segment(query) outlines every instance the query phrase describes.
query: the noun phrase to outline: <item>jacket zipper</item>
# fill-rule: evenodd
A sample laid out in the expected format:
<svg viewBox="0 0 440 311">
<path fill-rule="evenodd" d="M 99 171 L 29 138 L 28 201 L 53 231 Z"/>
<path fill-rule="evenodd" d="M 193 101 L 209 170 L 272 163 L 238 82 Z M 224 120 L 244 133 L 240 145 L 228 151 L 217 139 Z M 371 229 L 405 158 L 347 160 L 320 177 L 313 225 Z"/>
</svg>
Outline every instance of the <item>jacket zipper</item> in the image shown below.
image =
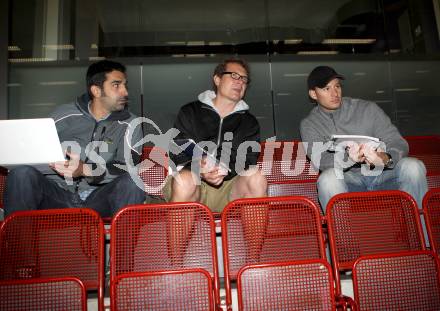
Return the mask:
<svg viewBox="0 0 440 311">
<path fill-rule="evenodd" d="M 223 118 L 220 118 L 219 130 L 218 134 L 217 145 L 216 151 L 217 151 L 219 144 L 220 146 L 221 137 L 221 133 L 223 122 Z"/>
<path fill-rule="evenodd" d="M 330 117 L 332 121 L 335 131 L 334 135 L 335 134 L 338 134 L 338 130 L 336 124 L 336 122 L 335 122 L 333 114 L 330 114 Z"/>
<path fill-rule="evenodd" d="M 100 122 L 95 121 L 94 129 L 93 130 L 90 141 L 88 142 L 90 143 L 92 142 L 95 136 L 97 128 L 98 128 L 98 123 Z M 79 182 L 81 181 L 76 181 L 75 184 L 75 192 L 78 193 L 79 189 Z M 84 163 L 88 163 L 87 162 L 89 158 L 87 154 L 84 161 Z"/>
<path fill-rule="evenodd" d="M 221 142 L 221 134 L 223 123 L 224 118 L 221 118 L 219 114 L 220 121 L 219 124 L 219 128 L 217 141 L 216 146 L 217 146 L 215 151 L 214 151 L 213 155 L 216 154 Z M 207 106 L 202 106 L 203 108 L 208 109 L 218 114 L 218 112 L 210 106 L 209 106 L 205 104 Z M 238 113 L 238 110 L 227 115 L 225 118 L 233 114 Z"/>
<path fill-rule="evenodd" d="M 95 134 L 96 136 L 96 131 L 98 127 L 99 122 L 95 121 L 95 123 L 91 138 L 89 142 L 90 144 L 93 140 L 94 142 Z M 86 155 L 84 163 L 87 163 L 88 159 L 89 159 L 88 155 Z"/>
</svg>

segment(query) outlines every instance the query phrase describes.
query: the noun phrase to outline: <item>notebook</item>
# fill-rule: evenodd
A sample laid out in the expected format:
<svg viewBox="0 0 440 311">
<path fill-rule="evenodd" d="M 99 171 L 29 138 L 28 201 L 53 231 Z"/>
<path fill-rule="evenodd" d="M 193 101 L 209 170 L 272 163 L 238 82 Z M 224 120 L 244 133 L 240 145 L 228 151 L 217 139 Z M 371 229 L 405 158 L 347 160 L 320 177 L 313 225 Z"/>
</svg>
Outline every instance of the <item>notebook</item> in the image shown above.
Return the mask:
<svg viewBox="0 0 440 311">
<path fill-rule="evenodd" d="M 225 172 L 224 175 L 227 175 L 227 172 L 230 172 L 231 170 L 228 166 L 221 161 L 217 160 L 215 156 L 209 153 L 198 145 L 193 139 L 176 139 L 172 141 L 176 147 L 181 151 L 182 151 L 189 157 L 193 160 L 199 160 L 203 157 L 212 165 L 217 165 Z"/>
<path fill-rule="evenodd" d="M 11 168 L 18 165 L 35 165 L 46 164 L 58 161 L 64 161 L 65 159 L 55 125 L 54 120 L 50 118 L 42 118 L 40 119 L 27 119 L 5 120 L 0 120 L 0 166 Z"/>
<path fill-rule="evenodd" d="M 336 149 L 336 145 L 343 142 L 353 142 L 359 145 L 360 144 L 365 144 L 371 147 L 372 148 L 377 149 L 381 144 L 382 143 L 379 138 L 369 136 L 361 135 L 331 135 L 330 139 L 332 142 L 328 149 L 330 151 L 335 151 Z"/>
</svg>

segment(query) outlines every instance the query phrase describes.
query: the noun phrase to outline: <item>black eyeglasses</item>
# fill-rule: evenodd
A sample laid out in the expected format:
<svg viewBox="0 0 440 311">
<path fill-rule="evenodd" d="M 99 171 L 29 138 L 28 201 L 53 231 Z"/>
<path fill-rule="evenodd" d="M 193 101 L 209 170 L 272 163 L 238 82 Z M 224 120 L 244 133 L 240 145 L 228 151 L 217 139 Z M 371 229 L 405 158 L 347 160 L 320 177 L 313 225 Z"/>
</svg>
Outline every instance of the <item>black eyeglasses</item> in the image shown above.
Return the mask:
<svg viewBox="0 0 440 311">
<path fill-rule="evenodd" d="M 250 78 L 247 76 L 243 76 L 235 72 L 223 72 L 223 74 L 230 74 L 233 79 L 236 80 L 241 80 L 243 83 L 248 84 L 250 83 Z"/>
</svg>

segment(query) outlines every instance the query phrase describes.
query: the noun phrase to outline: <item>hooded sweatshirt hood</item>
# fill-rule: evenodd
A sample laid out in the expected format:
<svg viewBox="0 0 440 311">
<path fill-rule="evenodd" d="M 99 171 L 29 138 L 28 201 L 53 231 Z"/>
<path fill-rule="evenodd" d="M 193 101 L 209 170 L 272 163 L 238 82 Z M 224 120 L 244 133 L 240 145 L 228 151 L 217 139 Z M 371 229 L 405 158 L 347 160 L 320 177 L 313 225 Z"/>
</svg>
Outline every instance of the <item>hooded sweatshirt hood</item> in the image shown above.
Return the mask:
<svg viewBox="0 0 440 311">
<path fill-rule="evenodd" d="M 211 107 L 215 110 L 217 111 L 216 107 L 214 105 L 213 101 L 216 97 L 216 93 L 212 90 L 208 90 L 198 95 L 198 100 L 203 103 Z M 230 114 L 240 111 L 244 111 L 249 110 L 249 107 L 244 100 L 240 100 L 235 106 L 233 111 Z"/>
<path fill-rule="evenodd" d="M 128 109 L 128 105 L 125 105 L 124 109 L 120 111 L 115 111 L 110 114 L 106 119 L 106 120 L 113 121 L 120 121 L 124 120 L 129 119 L 131 115 Z M 88 93 L 85 93 L 80 96 L 77 99 L 76 105 L 77 105 L 80 111 L 87 115 L 89 115 L 92 117 L 89 112 L 88 106 L 91 99 Z"/>
</svg>

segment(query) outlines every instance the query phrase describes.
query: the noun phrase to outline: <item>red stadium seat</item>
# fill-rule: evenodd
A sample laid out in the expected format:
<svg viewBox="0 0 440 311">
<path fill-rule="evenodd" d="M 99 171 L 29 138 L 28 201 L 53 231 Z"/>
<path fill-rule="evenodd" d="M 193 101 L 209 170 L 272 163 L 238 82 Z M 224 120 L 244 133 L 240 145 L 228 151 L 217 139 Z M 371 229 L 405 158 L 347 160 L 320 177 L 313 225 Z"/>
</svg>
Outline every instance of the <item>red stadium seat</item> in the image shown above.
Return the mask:
<svg viewBox="0 0 440 311">
<path fill-rule="evenodd" d="M 214 311 L 214 302 L 212 284 L 210 275 L 206 270 L 198 269 L 188 269 L 184 270 L 157 272 L 135 273 L 124 274 L 117 276 L 111 285 L 111 300 L 112 310 L 134 311 L 141 310 L 161 311 L 176 310 Z"/>
<path fill-rule="evenodd" d="M 314 203 L 304 197 L 279 197 L 273 198 L 242 199 L 231 202 L 227 205 L 222 214 L 222 234 L 223 256 L 225 268 L 225 282 L 228 306 L 232 304 L 230 282 L 236 279 L 239 269 L 246 265 L 284 261 L 312 259 L 325 259 L 325 251 L 320 212 Z"/>
<path fill-rule="evenodd" d="M 272 142 L 265 142 L 261 143 L 261 152 L 258 161 L 259 166 L 268 181 L 268 196 L 292 196 L 299 195 L 307 197 L 319 206 L 316 184 L 318 173 L 313 167 L 308 159 L 300 141 L 276 141 Z"/>
<path fill-rule="evenodd" d="M 335 271 L 350 270 L 355 260 L 362 256 L 384 253 L 415 250 L 424 250 L 425 246 L 417 206 L 413 198 L 405 192 L 394 190 L 388 191 L 377 191 L 345 193 L 334 196 L 328 203 L 327 220 L 330 243 L 337 288 L 337 292 L 340 293 L 339 274 Z"/>
<path fill-rule="evenodd" d="M 286 180 L 282 181 L 268 183 L 268 196 L 272 197 L 281 196 L 303 196 L 311 200 L 316 206 L 320 207 L 317 190 L 316 180 L 294 180 L 290 181 Z M 321 215 L 323 210 L 319 209 Z"/>
<path fill-rule="evenodd" d="M 433 135 L 429 136 L 404 136 L 409 145 L 409 156 L 424 155 L 440 155 L 440 135 Z M 439 169 L 440 162 L 437 162 L 436 168 Z M 435 163 L 434 161 L 429 163 Z"/>
<path fill-rule="evenodd" d="M 407 252 L 388 255 L 378 255 L 362 257 L 355 262 L 353 270 L 353 280 L 355 300 L 359 311 L 373 311 L 377 310 L 398 311 L 426 311 L 439 310 L 440 306 L 440 289 L 439 264 L 438 259 L 433 253 L 425 251 L 419 251 L 417 252 Z"/>
<path fill-rule="evenodd" d="M 168 157 L 165 151 L 157 147 L 144 147 L 143 150 L 141 160 L 142 161 L 140 165 L 139 174 L 141 178 L 144 183 L 146 193 L 157 196 L 163 196 L 162 190 L 168 173 Z"/>
<path fill-rule="evenodd" d="M 5 280 L 41 278 L 75 277 L 81 280 L 87 290 L 97 290 L 99 310 L 103 310 L 104 284 L 104 229 L 102 221 L 98 214 L 93 210 L 84 208 L 70 208 L 66 209 L 59 209 L 15 212 L 6 218 L 0 229 L 0 279 Z"/>
<path fill-rule="evenodd" d="M 325 260 L 309 260 L 307 261 L 295 261 L 280 263 L 253 265 L 244 267 L 239 271 L 237 283 L 238 289 L 238 302 L 240 311 L 291 310 L 291 311 L 314 310 L 320 310 L 324 311 L 336 310 L 337 305 L 345 309 L 349 306 L 353 306 L 353 302 L 347 298 L 336 299 L 335 295 L 334 282 L 330 266 Z"/>
<path fill-rule="evenodd" d="M 428 191 L 425 195 L 423 202 L 423 206 L 428 235 L 431 248 L 434 251 L 438 254 L 440 254 L 440 188 L 436 188 Z"/>
<path fill-rule="evenodd" d="M 409 156 L 415 157 L 423 161 L 426 167 L 427 171 L 427 178 L 429 190 L 440 186 L 440 135 L 434 135 L 432 136 L 409 136 L 405 137 L 409 145 Z"/>
<path fill-rule="evenodd" d="M 440 188 L 440 174 L 436 175 L 429 175 L 428 173 L 427 177 L 428 189 Z"/>
<path fill-rule="evenodd" d="M 83 284 L 79 279 L 70 277 L 64 277 L 66 278 L 35 279 L 0 281 L 0 310 L 5 311 L 29 310 L 74 311 L 87 311 L 87 301 L 85 288 Z"/>
<path fill-rule="evenodd" d="M 135 205 L 127 207 L 118 212 L 113 219 L 111 226 L 111 239 L 110 243 L 111 255 L 111 282 L 115 281 L 118 276 L 125 273 L 140 272 L 154 272 L 197 268 L 206 270 L 210 274 L 215 297 L 215 303 L 219 306 L 219 286 L 214 219 L 209 209 L 203 204 L 189 202 L 187 203 L 172 203 L 141 205 Z"/>
<path fill-rule="evenodd" d="M 272 142 L 262 142 L 260 155 L 258 161 L 263 172 L 266 176 L 269 183 L 290 180 L 305 180 L 316 181 L 318 173 L 307 159 L 306 154 L 300 141 L 276 141 Z"/>
</svg>

